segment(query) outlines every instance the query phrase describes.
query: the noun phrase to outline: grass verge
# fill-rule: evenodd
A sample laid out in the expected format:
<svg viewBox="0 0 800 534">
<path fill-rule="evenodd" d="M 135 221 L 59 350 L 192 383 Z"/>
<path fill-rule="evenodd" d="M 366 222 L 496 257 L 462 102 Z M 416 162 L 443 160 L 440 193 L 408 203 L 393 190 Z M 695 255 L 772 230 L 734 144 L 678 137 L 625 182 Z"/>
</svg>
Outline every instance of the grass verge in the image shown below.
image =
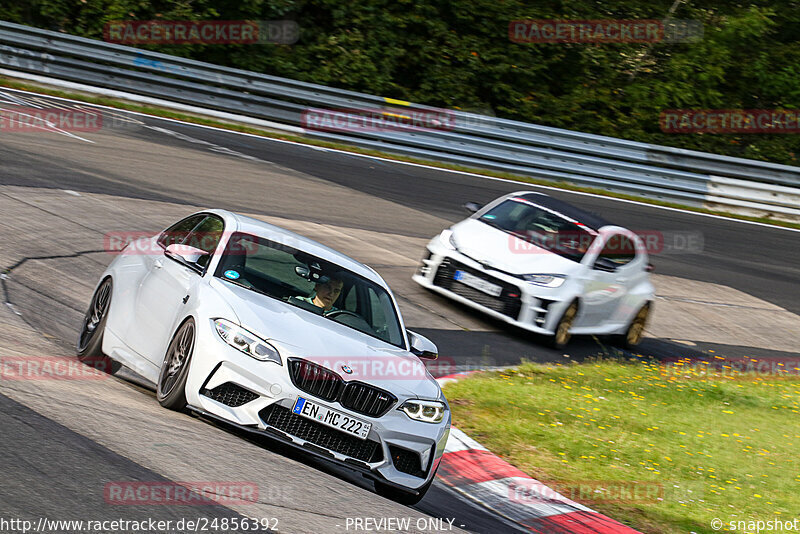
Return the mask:
<svg viewBox="0 0 800 534">
<path fill-rule="evenodd" d="M 800 223 L 762 217 L 756 217 L 713 210 L 609 191 L 602 189 L 578 186 L 567 182 L 542 180 L 520 175 L 470 167 L 405 156 L 338 143 L 334 143 L 296 135 L 286 134 L 245 125 L 206 118 L 201 116 L 178 112 L 162 107 L 144 105 L 106 97 L 97 97 L 81 93 L 73 93 L 54 89 L 48 86 L 26 82 L 0 76 L 0 87 L 4 87 L 33 92 L 131 111 L 234 131 L 322 147 L 379 157 L 391 160 L 407 162 L 445 169 L 516 181 L 528 184 L 555 187 L 569 191 L 583 192 L 677 209 L 790 228 L 800 229 Z"/>
<path fill-rule="evenodd" d="M 526 363 L 513 370 L 481 373 L 446 386 L 445 392 L 453 411 L 453 424 L 520 469 L 575 500 L 646 533 L 713 533 L 712 521 L 794 520 L 800 507 L 800 379 L 795 372 L 741 373 L 724 364 L 680 362 L 669 364 L 613 360 L 598 360 L 582 364 L 550 365 Z M 635 482 L 649 489 L 636 496 L 631 488 Z"/>
</svg>

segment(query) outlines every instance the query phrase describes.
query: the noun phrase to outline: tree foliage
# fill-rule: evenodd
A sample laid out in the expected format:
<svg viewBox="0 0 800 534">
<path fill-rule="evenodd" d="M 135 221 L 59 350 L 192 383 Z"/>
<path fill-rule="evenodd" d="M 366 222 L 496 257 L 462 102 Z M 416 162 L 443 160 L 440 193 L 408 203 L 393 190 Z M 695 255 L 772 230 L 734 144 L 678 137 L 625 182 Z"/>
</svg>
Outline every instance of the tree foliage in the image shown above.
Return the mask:
<svg viewBox="0 0 800 534">
<path fill-rule="evenodd" d="M 797 165 L 798 136 L 789 134 L 665 134 L 659 128 L 659 113 L 666 109 L 800 109 L 800 6 L 797 2 L 708 0 L 678 2 L 673 18 L 702 21 L 704 37 L 696 42 L 636 44 L 518 44 L 508 38 L 508 22 L 520 19 L 664 19 L 675 0 L 579 0 L 575 2 L 502 0 L 452 0 L 446 3 L 427 0 L 152 0 L 31 0 L 21 5 L 17 0 L 0 0 L 0 15 L 2 19 L 93 38 L 101 38 L 104 23 L 121 20 L 238 20 L 297 20 L 302 37 L 295 45 L 201 45 L 148 47 L 159 51 L 254 71 L 444 107 L 489 111 L 496 116 L 641 141 Z"/>
</svg>

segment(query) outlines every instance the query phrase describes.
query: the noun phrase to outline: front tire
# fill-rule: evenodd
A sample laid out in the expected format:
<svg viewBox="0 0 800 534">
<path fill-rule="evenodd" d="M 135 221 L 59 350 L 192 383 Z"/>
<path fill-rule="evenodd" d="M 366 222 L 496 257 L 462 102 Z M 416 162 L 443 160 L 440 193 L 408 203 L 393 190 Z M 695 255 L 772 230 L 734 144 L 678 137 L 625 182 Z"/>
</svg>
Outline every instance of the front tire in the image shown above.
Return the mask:
<svg viewBox="0 0 800 534">
<path fill-rule="evenodd" d="M 566 347 L 571 338 L 570 330 L 578 313 L 578 303 L 574 300 L 567 308 L 557 324 L 554 333 L 550 338 L 549 342 L 552 347 L 558 349 L 562 349 Z"/>
<path fill-rule="evenodd" d="M 625 334 L 618 337 L 619 344 L 626 348 L 631 349 L 639 345 L 642 339 L 651 308 L 651 304 L 648 302 L 638 311 L 629 325 Z"/>
<path fill-rule="evenodd" d="M 111 359 L 102 352 L 102 343 L 111 301 L 113 285 L 112 279 L 108 277 L 103 280 L 94 293 L 88 309 L 84 317 L 76 346 L 77 358 L 84 363 L 101 371 L 114 374 L 121 368 L 121 364 Z"/>
<path fill-rule="evenodd" d="M 162 364 L 157 384 L 157 399 L 162 406 L 169 409 L 179 411 L 186 407 L 185 388 L 195 341 L 195 324 L 193 319 L 189 318 L 181 324 L 171 341 Z"/>
</svg>

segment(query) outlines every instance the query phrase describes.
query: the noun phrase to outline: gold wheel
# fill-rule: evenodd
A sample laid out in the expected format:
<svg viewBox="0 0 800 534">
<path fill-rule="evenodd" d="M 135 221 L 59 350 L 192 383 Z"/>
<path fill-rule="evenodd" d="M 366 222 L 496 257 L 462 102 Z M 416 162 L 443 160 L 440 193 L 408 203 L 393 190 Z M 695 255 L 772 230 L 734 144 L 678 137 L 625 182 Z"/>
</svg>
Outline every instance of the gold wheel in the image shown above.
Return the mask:
<svg viewBox="0 0 800 534">
<path fill-rule="evenodd" d="M 625 340 L 627 345 L 632 347 L 638 345 L 641 341 L 643 336 L 646 323 L 649 313 L 649 304 L 645 304 L 639 311 L 633 320 L 627 331 Z"/>
<path fill-rule="evenodd" d="M 570 330 L 573 324 L 578 311 L 577 303 L 572 303 L 567 309 L 557 325 L 554 337 L 554 346 L 558 348 L 564 347 L 569 341 L 571 337 Z"/>
</svg>

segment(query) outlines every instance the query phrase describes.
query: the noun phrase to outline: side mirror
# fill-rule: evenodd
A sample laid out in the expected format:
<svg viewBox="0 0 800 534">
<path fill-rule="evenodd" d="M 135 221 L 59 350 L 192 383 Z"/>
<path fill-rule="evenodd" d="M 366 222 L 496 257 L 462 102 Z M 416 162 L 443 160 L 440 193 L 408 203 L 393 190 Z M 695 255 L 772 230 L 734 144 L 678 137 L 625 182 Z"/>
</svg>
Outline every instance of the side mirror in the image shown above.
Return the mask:
<svg viewBox="0 0 800 534">
<path fill-rule="evenodd" d="M 210 253 L 198 248 L 189 245 L 171 244 L 165 249 L 165 254 L 179 259 L 189 264 L 198 264 L 202 257 L 210 255 Z"/>
<path fill-rule="evenodd" d="M 464 209 L 471 213 L 475 213 L 484 207 L 480 204 L 475 202 L 468 202 L 463 205 Z"/>
<path fill-rule="evenodd" d="M 594 264 L 593 269 L 606 272 L 616 272 L 618 265 L 614 261 L 604 257 L 598 257 Z"/>
<path fill-rule="evenodd" d="M 424 336 L 410 330 L 406 330 L 408 335 L 411 347 L 411 352 L 422 359 L 434 360 L 438 358 L 438 349 L 436 345 Z"/>
</svg>

